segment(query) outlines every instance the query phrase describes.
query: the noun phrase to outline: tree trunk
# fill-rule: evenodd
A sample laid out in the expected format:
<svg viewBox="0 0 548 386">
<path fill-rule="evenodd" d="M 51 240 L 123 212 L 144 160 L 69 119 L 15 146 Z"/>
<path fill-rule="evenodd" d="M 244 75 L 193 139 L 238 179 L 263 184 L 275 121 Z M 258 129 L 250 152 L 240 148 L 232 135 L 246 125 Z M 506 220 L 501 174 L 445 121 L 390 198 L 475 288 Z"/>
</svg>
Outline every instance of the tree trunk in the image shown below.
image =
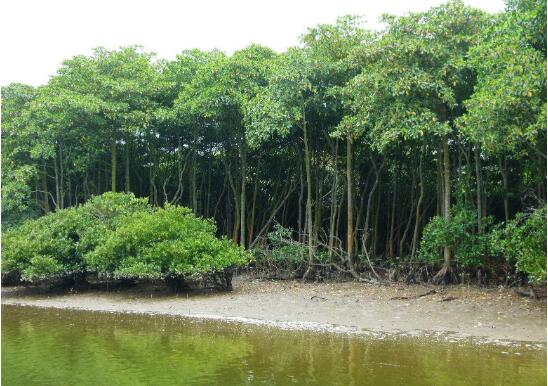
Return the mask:
<svg viewBox="0 0 548 386">
<path fill-rule="evenodd" d="M 59 205 L 60 209 L 61 209 L 65 208 L 64 201 L 65 192 L 64 185 L 64 163 L 63 152 L 62 143 L 60 143 L 59 146 L 58 156 L 59 158 L 59 189 L 60 193 L 59 200 Z"/>
<path fill-rule="evenodd" d="M 367 203 L 366 211 L 366 215 L 364 227 L 364 239 L 362 244 L 363 248 L 367 248 L 367 244 L 369 236 L 369 230 L 371 207 L 372 199 L 375 192 L 379 183 L 380 178 L 380 174 L 384 166 L 383 164 L 378 170 L 376 164 L 373 158 L 371 158 L 373 166 L 375 170 L 375 179 L 372 187 L 369 193 Z M 363 252 L 367 255 L 365 249 Z"/>
<path fill-rule="evenodd" d="M 130 192 L 130 146 L 129 141 L 126 142 L 125 161 L 125 192 L 128 193 Z"/>
<path fill-rule="evenodd" d="M 378 245 L 377 247 L 379 236 L 379 224 L 380 210 L 381 196 L 382 190 L 381 181 L 379 185 L 378 191 L 376 195 L 376 203 L 374 213 L 374 222 L 373 229 L 374 233 L 372 241 L 371 251 L 370 251 L 373 256 L 377 256 Z"/>
<path fill-rule="evenodd" d="M 306 215 L 305 213 L 306 219 L 305 218 L 308 236 L 308 266 L 303 276 L 303 281 L 306 280 L 312 269 L 314 261 L 314 244 L 313 235 L 312 212 L 312 187 L 311 164 L 311 157 L 309 147 L 308 129 L 303 107 L 303 135 L 305 155 L 305 170 L 307 186 Z"/>
<path fill-rule="evenodd" d="M 444 186 L 443 173 L 443 146 L 440 145 L 438 148 L 437 167 L 437 182 L 438 180 L 437 187 L 437 202 L 436 215 L 443 216 L 444 212 L 444 189 L 443 184 Z"/>
<path fill-rule="evenodd" d="M 413 211 L 415 200 L 415 192 L 416 176 L 414 168 L 412 171 L 411 193 L 410 198 L 410 208 L 409 213 L 404 231 L 399 243 L 399 255 L 400 257 L 404 256 L 404 244 L 407 238 L 407 236 L 410 226 L 413 215 Z"/>
<path fill-rule="evenodd" d="M 476 173 L 476 195 L 477 217 L 477 225 L 478 233 L 482 233 L 483 229 L 482 224 L 483 205 L 482 204 L 483 200 L 482 199 L 482 187 L 481 164 L 481 159 L 479 145 L 474 146 L 475 171 Z"/>
<path fill-rule="evenodd" d="M 413 235 L 412 244 L 412 248 L 411 257 L 414 258 L 418 242 L 418 238 L 420 222 L 421 216 L 420 215 L 421 207 L 424 195 L 423 167 L 423 158 L 425 150 L 425 146 L 423 142 L 420 158 L 419 165 L 419 180 L 420 190 L 419 197 L 417 203 L 415 218 L 415 225 Z"/>
<path fill-rule="evenodd" d="M 500 162 L 500 168 L 503 181 L 503 190 L 504 198 L 503 196 L 504 203 L 504 207 L 505 221 L 508 222 L 510 217 L 509 205 L 508 192 L 508 181 L 507 162 L 506 157 L 501 157 Z"/>
<path fill-rule="evenodd" d="M 258 186 L 258 178 L 255 178 L 255 181 L 253 195 L 251 212 L 251 216 L 249 226 L 248 245 L 250 245 L 253 239 L 253 235 L 255 226 L 255 216 L 256 202 Z"/>
<path fill-rule="evenodd" d="M 46 161 L 43 161 L 42 170 L 43 168 L 42 177 L 42 187 L 44 200 L 43 203 L 43 209 L 45 214 L 49 213 L 50 211 L 49 198 L 49 194 L 47 180 L 47 176 Z"/>
<path fill-rule="evenodd" d="M 55 186 L 55 191 L 56 195 L 55 204 L 56 210 L 62 209 L 61 206 L 61 199 L 60 197 L 61 193 L 59 175 L 58 161 L 58 157 L 57 156 L 54 160 L 54 166 Z"/>
<path fill-rule="evenodd" d="M 450 159 L 448 141 L 448 136 L 444 136 L 442 145 L 443 147 L 443 178 L 444 182 L 443 187 L 443 206 L 444 218 L 447 222 L 451 220 L 450 205 L 451 192 L 450 179 Z M 442 269 L 437 273 L 433 279 L 437 284 L 453 282 L 453 276 L 451 264 L 451 250 L 449 245 L 444 245 L 443 252 L 444 261 Z"/>
<path fill-rule="evenodd" d="M 315 204 L 315 217 L 313 230 L 314 240 L 318 240 L 320 225 L 321 227 L 321 221 L 322 209 L 321 200 L 323 192 L 323 180 L 320 175 L 317 184 L 317 188 Z"/>
<path fill-rule="evenodd" d="M 389 233 L 388 254 L 389 257 L 394 257 L 394 242 L 395 224 L 396 210 L 397 188 L 397 173 L 395 173 L 393 179 L 393 190 L 391 208 L 390 229 Z"/>
<path fill-rule="evenodd" d="M 338 156 L 338 139 L 336 139 L 334 154 L 334 178 L 331 193 L 330 218 L 329 229 L 328 252 L 330 259 L 332 256 L 334 244 L 335 232 L 335 227 L 337 200 L 338 176 L 337 160 Z"/>
<path fill-rule="evenodd" d="M 305 230 L 303 229 L 302 220 L 302 198 L 304 194 L 304 183 L 303 179 L 302 166 L 299 166 L 300 188 L 298 200 L 298 220 L 297 224 L 298 232 L 298 239 L 301 244 L 304 240 L 304 236 Z"/>
<path fill-rule="evenodd" d="M 237 243 L 239 234 L 240 226 L 241 215 L 240 206 L 241 201 L 237 198 L 240 196 L 233 178 L 231 170 L 230 165 L 226 160 L 225 162 L 229 184 L 232 190 L 234 203 L 234 227 L 232 233 L 232 240 Z"/>
<path fill-rule="evenodd" d="M 245 138 L 240 145 L 241 176 L 240 206 L 240 245 L 245 248 L 246 244 L 246 182 L 247 174 Z"/>
<path fill-rule="evenodd" d="M 347 185 L 347 249 L 348 259 L 350 263 L 353 256 L 353 242 L 354 238 L 353 225 L 353 202 L 352 198 L 353 194 L 352 189 L 352 141 L 349 135 L 347 139 L 346 156 L 346 163 Z"/>
<path fill-rule="evenodd" d="M 111 147 L 111 190 L 112 192 L 116 192 L 117 172 L 117 147 L 115 142 L 113 142 L 110 147 Z"/>
<path fill-rule="evenodd" d="M 197 167 L 196 162 L 196 151 L 195 146 L 193 143 L 192 156 L 192 161 L 191 182 L 191 190 L 192 204 L 192 208 L 194 213 L 197 214 L 198 207 L 197 196 L 196 172 Z"/>
</svg>

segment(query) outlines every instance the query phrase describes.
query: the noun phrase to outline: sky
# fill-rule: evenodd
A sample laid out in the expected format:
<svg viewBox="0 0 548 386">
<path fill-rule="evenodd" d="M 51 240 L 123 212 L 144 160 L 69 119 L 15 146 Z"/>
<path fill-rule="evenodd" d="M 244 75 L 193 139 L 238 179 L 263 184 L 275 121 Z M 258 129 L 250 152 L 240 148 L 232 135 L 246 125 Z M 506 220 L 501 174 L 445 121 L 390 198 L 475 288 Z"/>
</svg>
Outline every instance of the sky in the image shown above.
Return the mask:
<svg viewBox="0 0 548 386">
<path fill-rule="evenodd" d="M 228 53 L 255 43 L 265 45 L 279 52 L 298 43 L 298 39 L 308 28 L 320 23 L 333 23 L 340 16 L 350 14 L 363 16 L 367 27 L 374 29 L 380 28 L 379 17 L 385 13 L 401 15 L 411 12 L 424 11 L 445 1 L 441 0 L 252 0 L 122 0 L 10 0 L 1 2 L 0 10 L 2 17 L 0 28 L 2 59 L 0 63 L 0 85 L 18 82 L 36 85 L 45 84 L 65 60 L 75 55 L 89 55 L 94 47 L 102 46 L 111 49 L 129 45 L 139 45 L 163 58 L 172 59 L 182 50 L 194 48 L 205 50 L 216 48 Z M 466 4 L 491 12 L 504 10 L 504 0 L 465 0 Z"/>
</svg>

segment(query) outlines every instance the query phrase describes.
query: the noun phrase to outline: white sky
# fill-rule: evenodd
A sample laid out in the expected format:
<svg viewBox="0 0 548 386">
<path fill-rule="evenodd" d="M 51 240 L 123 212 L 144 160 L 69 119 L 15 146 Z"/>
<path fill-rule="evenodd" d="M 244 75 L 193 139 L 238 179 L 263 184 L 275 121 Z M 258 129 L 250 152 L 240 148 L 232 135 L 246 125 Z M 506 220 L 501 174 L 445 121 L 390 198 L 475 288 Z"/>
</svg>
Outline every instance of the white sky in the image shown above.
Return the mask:
<svg viewBox="0 0 548 386">
<path fill-rule="evenodd" d="M 12 82 L 19 82 L 37 85 L 46 83 L 50 75 L 54 74 L 64 59 L 80 54 L 90 54 L 93 47 L 102 46 L 112 49 L 127 45 L 138 44 L 164 58 L 171 59 L 182 50 L 192 48 L 209 49 L 216 48 L 229 53 L 253 43 L 263 44 L 281 52 L 290 46 L 297 44 L 298 38 L 306 29 L 320 23 L 333 23 L 338 16 L 349 14 L 363 15 L 370 28 L 379 28 L 378 18 L 381 14 L 388 13 L 400 15 L 412 11 L 422 11 L 440 3 L 444 0 L 234 0 L 89 0 L 85 1 L 69 0 L 7 0 L 1 2 L 0 34 L 1 38 L 0 84 L 5 85 Z M 504 0 L 465 0 L 466 4 L 491 12 L 503 11 Z"/>
</svg>

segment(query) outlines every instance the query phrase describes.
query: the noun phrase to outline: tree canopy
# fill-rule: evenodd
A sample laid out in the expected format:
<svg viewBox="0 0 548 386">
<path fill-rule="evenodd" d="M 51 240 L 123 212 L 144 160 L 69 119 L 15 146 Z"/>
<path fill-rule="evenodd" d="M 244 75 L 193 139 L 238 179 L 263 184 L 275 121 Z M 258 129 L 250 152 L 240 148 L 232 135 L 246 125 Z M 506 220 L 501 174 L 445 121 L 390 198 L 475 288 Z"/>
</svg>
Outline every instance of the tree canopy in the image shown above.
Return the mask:
<svg viewBox="0 0 548 386">
<path fill-rule="evenodd" d="M 350 16 L 309 28 L 296 45 L 281 53 L 255 44 L 229 55 L 218 51 L 185 50 L 172 61 L 162 60 L 136 46 L 116 50 L 96 49 L 91 56 L 77 56 L 66 61 L 46 85 L 35 87 L 15 83 L 2 88 L 2 223 L 7 230 L 35 217 L 81 204 L 94 195 L 124 190 L 147 200 L 153 206 L 185 205 L 200 217 L 214 218 L 220 233 L 245 248 L 272 247 L 272 228 L 299 244 L 298 254 L 303 260 L 301 273 L 305 278 L 328 265 L 359 279 L 368 266 L 418 260 L 442 268 L 436 281 L 451 281 L 458 266 L 493 272 L 509 265 L 542 280 L 546 275 L 537 262 L 546 257 L 524 229 L 546 227 L 546 3 L 538 0 L 508 0 L 505 12 L 489 14 L 454 0 L 426 11 L 402 16 L 384 16 L 382 30 L 369 30 L 359 17 Z M 508 249 L 492 247 L 496 238 L 498 245 L 519 245 L 537 250 L 534 263 Z M 113 254 L 126 232 L 138 231 L 129 225 L 108 241 Z M 124 256 L 116 272 L 132 272 L 132 256 Z M 138 221 L 162 221 L 160 211 L 145 215 Z"/>
</svg>

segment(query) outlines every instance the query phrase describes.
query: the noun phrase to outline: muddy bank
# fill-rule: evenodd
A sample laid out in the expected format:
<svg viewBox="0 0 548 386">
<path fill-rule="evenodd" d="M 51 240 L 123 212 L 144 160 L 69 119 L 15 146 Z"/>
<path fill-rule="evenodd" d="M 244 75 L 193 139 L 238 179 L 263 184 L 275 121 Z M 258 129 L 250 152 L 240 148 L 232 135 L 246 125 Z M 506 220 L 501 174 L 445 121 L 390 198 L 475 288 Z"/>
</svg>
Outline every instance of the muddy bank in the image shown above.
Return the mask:
<svg viewBox="0 0 548 386">
<path fill-rule="evenodd" d="M 444 288 L 424 285 L 406 285 L 395 284 L 384 286 L 355 283 L 326 283 L 304 284 L 294 281 L 257 281 L 241 277 L 235 279 L 233 292 L 204 294 L 188 293 L 173 294 L 158 289 L 138 287 L 126 290 L 110 291 L 89 290 L 64 294 L 45 293 L 16 287 L 2 289 L 2 304 L 15 304 L 45 307 L 117 312 L 147 313 L 218 319 L 291 328 L 318 329 L 354 333 L 374 334 L 395 333 L 418 335 L 443 335 L 448 339 L 476 337 L 481 341 L 492 342 L 503 340 L 546 343 L 546 301 L 520 297 L 508 288 L 483 288 L 463 286 L 452 286 Z"/>
</svg>

